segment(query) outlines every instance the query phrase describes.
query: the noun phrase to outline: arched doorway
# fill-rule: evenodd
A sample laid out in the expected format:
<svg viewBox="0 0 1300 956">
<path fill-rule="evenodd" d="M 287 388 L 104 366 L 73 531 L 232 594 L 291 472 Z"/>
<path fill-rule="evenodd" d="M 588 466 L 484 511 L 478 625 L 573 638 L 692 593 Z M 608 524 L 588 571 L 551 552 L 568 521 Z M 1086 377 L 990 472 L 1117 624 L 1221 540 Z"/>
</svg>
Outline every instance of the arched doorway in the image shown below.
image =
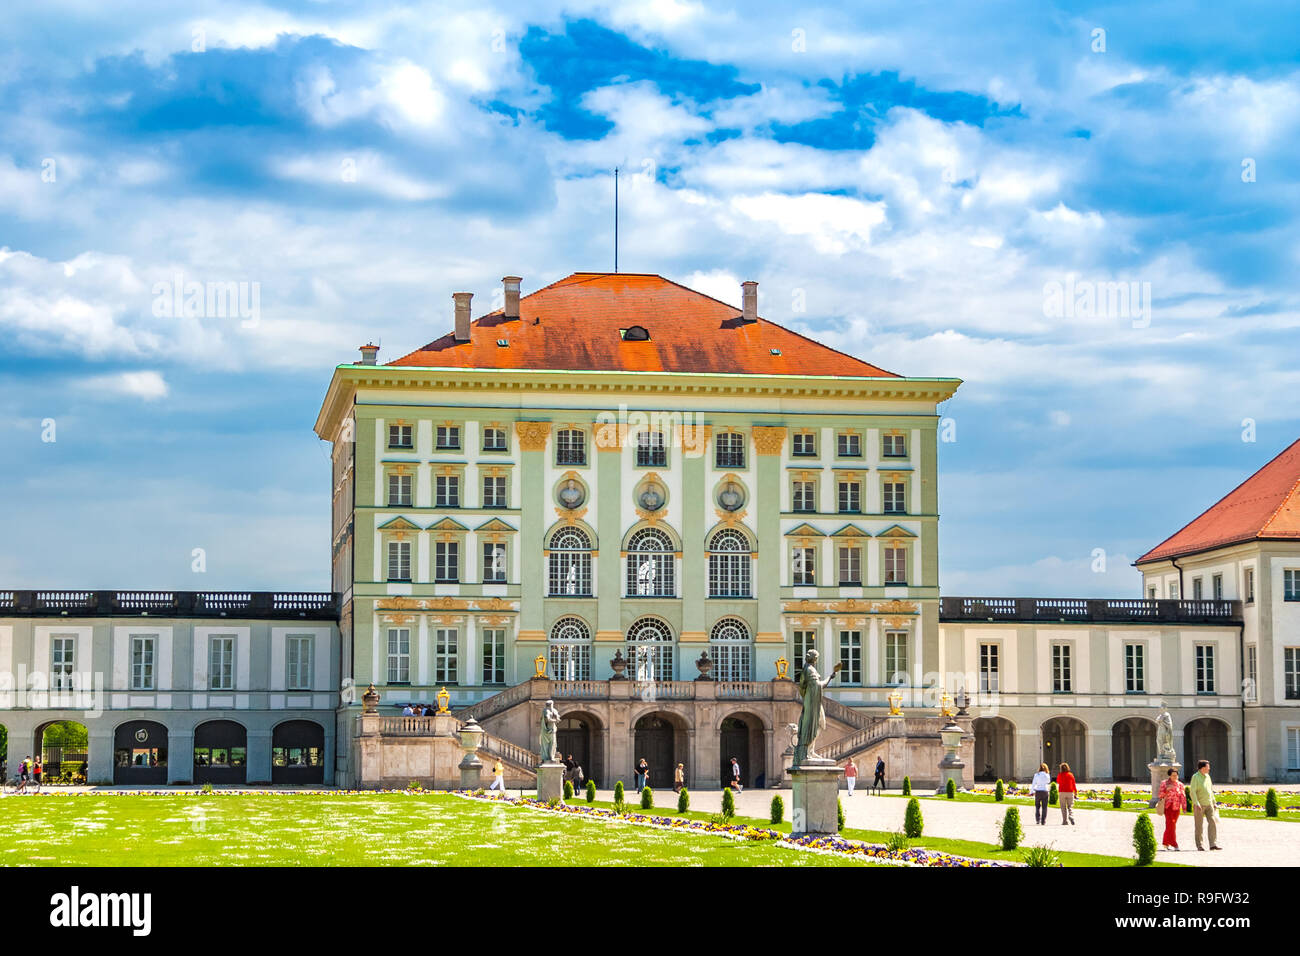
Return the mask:
<svg viewBox="0 0 1300 956">
<path fill-rule="evenodd" d="M 570 754 L 583 771 L 584 780 L 595 780 L 601 786 L 604 775 L 601 728 L 598 719 L 589 713 L 575 712 L 562 715 L 557 734 L 557 747 L 562 760 Z"/>
<path fill-rule="evenodd" d="M 317 722 L 305 720 L 289 720 L 278 725 L 273 729 L 271 783 L 276 784 L 320 784 L 324 782 L 324 729 Z"/>
<path fill-rule="evenodd" d="M 1196 772 L 1197 762 L 1203 759 L 1211 762 L 1210 774 L 1212 779 L 1226 781 L 1231 780 L 1228 756 L 1228 726 L 1222 721 L 1212 718 L 1198 718 L 1187 723 L 1184 728 L 1183 775 L 1187 777 Z"/>
<path fill-rule="evenodd" d="M 676 761 L 676 729 L 673 723 L 660 713 L 651 713 L 637 720 L 634 730 L 634 750 L 632 756 L 633 767 L 637 766 L 641 758 L 645 758 L 650 768 L 650 786 L 654 789 L 666 789 L 672 786 Z"/>
<path fill-rule="evenodd" d="M 992 781 L 999 779 L 1008 780 L 1014 778 L 1015 757 L 1014 750 L 1015 728 L 1011 721 L 1004 717 L 977 717 L 971 725 L 975 735 L 974 779 Z"/>
<path fill-rule="evenodd" d="M 241 784 L 246 781 L 247 765 L 247 731 L 240 723 L 227 720 L 215 720 L 202 723 L 195 729 L 193 780 L 195 784 L 209 783 L 220 784 Z"/>
<path fill-rule="evenodd" d="M 1112 780 L 1116 782 L 1141 782 L 1149 780 L 1148 763 L 1156 756 L 1155 724 L 1152 720 L 1140 717 L 1129 717 L 1115 723 L 1111 731 L 1112 753 Z"/>
<path fill-rule="evenodd" d="M 1058 771 L 1060 762 L 1068 763 L 1076 779 L 1080 781 L 1086 780 L 1086 743 L 1087 735 L 1086 726 L 1078 719 L 1071 717 L 1057 717 L 1047 720 L 1041 727 L 1043 747 L 1043 759 L 1054 777 Z"/>
<path fill-rule="evenodd" d="M 736 757 L 741 768 L 741 781 L 743 786 L 766 787 L 765 744 L 764 724 L 757 716 L 747 713 L 738 713 L 729 716 L 722 721 L 719 730 L 719 782 L 721 786 L 729 786 L 732 776 L 730 757 Z"/>
<path fill-rule="evenodd" d="M 85 782 L 89 739 L 87 727 L 77 721 L 62 720 L 42 724 L 35 730 L 34 753 L 40 754 L 43 771 L 43 779 L 47 782 L 58 781 L 66 775 L 69 782 Z"/>
<path fill-rule="evenodd" d="M 136 720 L 121 725 L 115 730 L 114 743 L 114 784 L 149 786 L 167 783 L 167 752 L 168 732 L 165 726 L 154 721 Z"/>
</svg>

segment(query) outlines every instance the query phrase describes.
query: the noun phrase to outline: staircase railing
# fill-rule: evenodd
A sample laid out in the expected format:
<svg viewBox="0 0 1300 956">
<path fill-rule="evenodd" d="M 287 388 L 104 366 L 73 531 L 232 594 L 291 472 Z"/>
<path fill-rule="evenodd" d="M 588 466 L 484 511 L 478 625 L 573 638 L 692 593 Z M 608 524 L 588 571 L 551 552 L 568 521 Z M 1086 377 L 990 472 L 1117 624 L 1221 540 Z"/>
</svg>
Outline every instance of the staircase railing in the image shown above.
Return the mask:
<svg viewBox="0 0 1300 956">
<path fill-rule="evenodd" d="M 485 733 L 479 744 L 479 750 L 500 758 L 530 772 L 534 772 L 541 759 L 539 755 L 499 737 Z"/>
<path fill-rule="evenodd" d="M 453 711 L 453 715 L 463 722 L 472 717 L 480 723 L 530 698 L 531 691 L 530 682 L 525 681 L 469 706 Z"/>
</svg>

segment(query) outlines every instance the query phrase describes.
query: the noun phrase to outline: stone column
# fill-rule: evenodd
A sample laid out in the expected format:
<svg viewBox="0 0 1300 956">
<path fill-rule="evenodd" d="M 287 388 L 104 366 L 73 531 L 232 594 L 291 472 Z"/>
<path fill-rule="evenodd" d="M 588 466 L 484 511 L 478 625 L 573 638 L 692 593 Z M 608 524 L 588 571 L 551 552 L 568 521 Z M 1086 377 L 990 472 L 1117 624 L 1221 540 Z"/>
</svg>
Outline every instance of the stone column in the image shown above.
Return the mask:
<svg viewBox="0 0 1300 956">
<path fill-rule="evenodd" d="M 169 731 L 168 737 L 168 784 L 188 784 L 193 782 L 194 738 L 193 730 L 186 732 Z M 252 732 L 249 736 L 249 753 L 250 759 L 252 754 Z M 249 768 L 251 781 L 251 763 Z"/>
<path fill-rule="evenodd" d="M 89 731 L 88 750 L 87 782 L 91 784 L 109 784 L 113 783 L 114 761 L 114 734 L 112 729 L 93 729 Z M 18 754 L 15 758 L 14 728 L 10 727 L 8 762 L 12 773 L 25 754 Z"/>
<path fill-rule="evenodd" d="M 269 783 L 271 779 L 272 751 L 272 730 L 250 730 L 247 735 L 247 763 L 246 782 L 251 783 Z"/>
</svg>

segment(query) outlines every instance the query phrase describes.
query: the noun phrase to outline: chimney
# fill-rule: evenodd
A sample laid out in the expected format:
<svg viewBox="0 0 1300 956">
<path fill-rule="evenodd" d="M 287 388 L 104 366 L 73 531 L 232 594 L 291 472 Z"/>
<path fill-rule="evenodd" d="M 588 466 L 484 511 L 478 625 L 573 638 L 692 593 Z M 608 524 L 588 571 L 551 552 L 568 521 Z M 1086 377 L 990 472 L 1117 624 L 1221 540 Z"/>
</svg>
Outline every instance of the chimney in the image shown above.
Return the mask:
<svg viewBox="0 0 1300 956">
<path fill-rule="evenodd" d="M 361 357 L 360 365 L 376 365 L 377 354 L 380 347 L 372 343 L 368 343 L 360 347 Z"/>
<path fill-rule="evenodd" d="M 470 342 L 471 306 L 471 300 L 474 293 L 466 292 L 453 293 L 455 317 L 455 327 L 454 338 L 456 342 Z"/>
<path fill-rule="evenodd" d="M 508 320 L 520 318 L 520 291 L 521 277 L 513 276 L 507 276 L 503 278 L 504 294 L 504 317 Z"/>
<path fill-rule="evenodd" d="M 747 322 L 754 322 L 758 321 L 757 306 L 758 295 L 757 291 L 758 282 L 751 280 L 742 282 L 742 321 Z"/>
</svg>

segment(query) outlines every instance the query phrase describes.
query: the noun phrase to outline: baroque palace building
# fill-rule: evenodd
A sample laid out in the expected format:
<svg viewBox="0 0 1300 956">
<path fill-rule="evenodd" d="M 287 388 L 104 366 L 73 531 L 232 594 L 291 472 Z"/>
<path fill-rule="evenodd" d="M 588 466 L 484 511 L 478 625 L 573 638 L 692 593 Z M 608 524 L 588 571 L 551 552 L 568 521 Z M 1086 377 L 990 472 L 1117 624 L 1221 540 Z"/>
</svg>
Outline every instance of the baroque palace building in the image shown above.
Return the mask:
<svg viewBox="0 0 1300 956">
<path fill-rule="evenodd" d="M 1216 780 L 1300 781 L 1300 441 L 1139 561 L 1144 594 L 1120 599 L 940 596 L 938 573 L 938 406 L 958 389 L 958 379 L 904 378 L 759 318 L 756 283 L 743 283 L 741 310 L 655 275 L 577 273 L 523 297 L 517 276 L 504 279 L 500 308 L 473 320 L 469 292 L 454 295 L 454 331 L 386 365 L 365 345 L 360 362 L 335 368 L 315 429 L 332 447 L 332 592 L 0 591 L 0 712 L 11 768 L 25 753 L 42 752 L 50 765 L 84 763 L 92 783 L 311 783 L 341 786 L 459 785 L 460 731 L 474 718 L 484 759 L 503 761 L 511 786 L 533 781 L 538 716 L 549 698 L 562 714 L 558 745 L 602 785 L 631 780 L 636 759 L 647 758 L 655 787 L 667 787 L 679 762 L 691 787 L 718 787 L 735 755 L 748 785 L 780 785 L 798 705 L 793 679 L 815 648 L 824 674 L 843 664 L 828 692 L 820 752 L 868 771 L 882 755 L 892 787 L 907 773 L 919 787 L 937 781 L 944 695 L 958 699 L 967 779 L 1027 779 L 1040 762 L 1069 761 L 1080 780 L 1147 780 L 1160 707 L 1171 711 L 1180 760 L 1211 759 Z M 53 753 L 45 730 L 68 719 L 88 728 L 87 754 Z M 403 716 L 415 703 L 440 707 L 438 716 Z"/>
</svg>

